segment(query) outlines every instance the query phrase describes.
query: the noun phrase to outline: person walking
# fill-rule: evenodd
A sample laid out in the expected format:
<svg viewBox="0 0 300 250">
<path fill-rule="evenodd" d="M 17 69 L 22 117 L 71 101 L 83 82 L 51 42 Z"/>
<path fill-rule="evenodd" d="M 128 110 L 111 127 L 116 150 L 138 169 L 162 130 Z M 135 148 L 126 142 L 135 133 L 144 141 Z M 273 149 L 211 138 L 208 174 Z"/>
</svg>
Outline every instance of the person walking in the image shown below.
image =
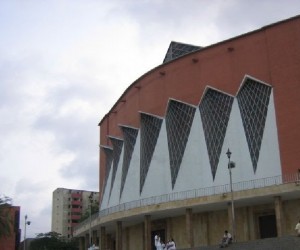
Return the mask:
<svg viewBox="0 0 300 250">
<path fill-rule="evenodd" d="M 173 238 L 172 237 L 166 245 L 166 248 L 164 249 L 171 250 L 176 250 L 176 246 L 175 242 Z"/>
<path fill-rule="evenodd" d="M 295 230 L 296 232 L 298 237 L 300 237 L 300 219 L 299 221 L 296 225 Z"/>
<path fill-rule="evenodd" d="M 156 250 L 161 250 L 162 249 L 161 246 L 161 242 L 160 235 L 155 235 L 154 240 L 154 244 L 156 248 Z"/>
<path fill-rule="evenodd" d="M 161 239 L 159 237 L 158 243 L 157 241 L 156 249 L 159 250 L 164 250 L 165 249 L 165 245 Z"/>
</svg>

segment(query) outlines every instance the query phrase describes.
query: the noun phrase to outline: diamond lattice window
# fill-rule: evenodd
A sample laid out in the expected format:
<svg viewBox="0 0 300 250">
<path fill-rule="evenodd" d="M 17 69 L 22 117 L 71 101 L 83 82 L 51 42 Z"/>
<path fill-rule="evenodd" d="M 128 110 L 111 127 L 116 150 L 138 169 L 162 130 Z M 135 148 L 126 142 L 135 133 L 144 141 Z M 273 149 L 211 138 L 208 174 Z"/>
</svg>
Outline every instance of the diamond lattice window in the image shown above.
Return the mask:
<svg viewBox="0 0 300 250">
<path fill-rule="evenodd" d="M 105 154 L 106 158 L 105 176 L 104 189 L 105 190 L 106 185 L 109 174 L 111 167 L 113 159 L 113 152 L 112 148 L 107 147 L 103 146 L 101 146 L 101 147 Z"/>
<path fill-rule="evenodd" d="M 104 185 L 103 190 L 105 190 L 107 185 L 107 182 L 108 178 L 112 163 L 113 159 L 113 152 L 112 148 L 104 146 L 101 146 L 101 147 L 105 154 L 106 158 L 105 173 Z M 103 195 L 102 198 L 103 200 Z"/>
<path fill-rule="evenodd" d="M 123 160 L 122 173 L 121 182 L 120 199 L 121 197 L 126 179 L 132 156 L 132 155 L 136 141 L 136 140 L 138 133 L 138 129 L 122 126 L 121 125 L 121 129 L 123 133 L 124 137 L 124 153 Z"/>
<path fill-rule="evenodd" d="M 169 46 L 168 50 L 164 59 L 163 63 L 170 61 L 187 54 L 197 50 L 201 49 L 201 47 L 192 45 L 175 42 L 171 42 Z"/>
<path fill-rule="evenodd" d="M 169 151 L 170 165 L 172 184 L 172 189 L 174 187 L 180 167 L 185 150 L 186 146 L 189 136 L 195 113 L 196 109 L 195 107 L 179 102 L 170 99 L 166 116 L 166 125 Z"/>
<path fill-rule="evenodd" d="M 205 94 L 199 106 L 203 127 L 205 137 L 211 168 L 213 179 L 215 178 L 216 173 L 223 144 L 231 111 L 234 98 L 228 95 L 212 89 L 208 89 Z"/>
<path fill-rule="evenodd" d="M 251 158 L 253 166 L 254 172 L 256 172 L 262 140 L 264 132 L 265 125 L 270 97 L 271 92 L 272 88 L 269 86 L 249 78 L 248 78 L 243 85 L 238 94 L 237 97 L 243 124 L 250 153 Z"/>
<path fill-rule="evenodd" d="M 123 144 L 123 140 L 117 138 L 111 137 L 109 137 L 112 143 L 113 147 L 113 168 L 111 184 L 110 193 L 109 197 L 110 197 L 114 183 L 115 178 L 118 166 L 121 153 Z"/>
<path fill-rule="evenodd" d="M 141 113 L 141 140 L 140 157 L 141 155 L 140 162 L 140 192 L 141 194 L 144 184 L 149 168 L 154 151 L 160 131 L 162 123 L 162 119 L 160 118 L 143 113 Z"/>
</svg>

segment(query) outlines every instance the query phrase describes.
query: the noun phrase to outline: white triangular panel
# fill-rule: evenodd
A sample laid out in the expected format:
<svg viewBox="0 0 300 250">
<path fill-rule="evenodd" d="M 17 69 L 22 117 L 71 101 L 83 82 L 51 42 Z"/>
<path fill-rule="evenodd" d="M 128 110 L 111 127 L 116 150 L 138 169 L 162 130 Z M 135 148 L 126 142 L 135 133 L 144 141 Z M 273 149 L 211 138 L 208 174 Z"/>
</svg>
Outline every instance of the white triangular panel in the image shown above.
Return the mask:
<svg viewBox="0 0 300 250">
<path fill-rule="evenodd" d="M 109 206 L 108 207 L 109 197 L 111 184 L 112 174 L 112 168 L 111 166 L 107 180 L 107 183 L 105 184 L 105 188 L 101 204 L 100 210 L 102 210 L 108 208 Z"/>
<path fill-rule="evenodd" d="M 185 151 L 182 162 L 173 191 L 175 192 L 179 192 L 183 190 L 189 190 L 201 188 L 206 187 L 211 185 L 213 179 L 211 174 L 209 160 L 207 154 L 201 153 L 202 152 L 207 152 L 204 135 L 199 109 L 197 109 L 195 113 L 194 120 L 191 129 L 188 142 Z"/>
<path fill-rule="evenodd" d="M 121 185 L 122 167 L 123 161 L 124 147 L 122 147 L 122 151 L 120 157 L 120 161 L 119 161 L 117 169 L 115 178 L 112 189 L 111 194 L 109 201 L 109 207 L 115 206 L 119 204 L 120 191 Z"/>
<path fill-rule="evenodd" d="M 229 160 L 226 153 L 229 148 L 232 153 L 230 160 L 234 162 L 236 166 L 232 170 L 232 179 L 233 183 L 247 180 L 251 180 L 255 178 L 249 151 L 248 146 L 240 113 L 238 105 L 237 99 L 235 98 L 233 103 L 229 121 L 221 153 L 214 185 L 215 186 L 229 184 L 230 180 L 229 174 L 228 165 Z"/>
<path fill-rule="evenodd" d="M 120 203 L 130 202 L 131 201 L 138 200 L 140 195 L 139 191 L 140 187 L 140 135 L 140 131 L 139 131 L 134 149 L 131 160 L 126 179 L 124 186 L 123 192 L 120 201 Z"/>
<path fill-rule="evenodd" d="M 171 180 L 171 174 L 170 172 L 169 157 L 167 139 L 167 135 L 166 130 L 165 121 L 164 119 L 159 136 L 149 169 L 141 195 L 141 199 L 159 195 L 171 193 L 172 189 Z"/>
<path fill-rule="evenodd" d="M 264 132 L 258 163 L 256 174 L 256 178 L 264 178 L 272 176 L 282 175 L 281 166 L 279 146 L 275 112 L 274 101 L 273 90 L 272 90 L 268 107 L 268 111 L 267 116 Z"/>
</svg>

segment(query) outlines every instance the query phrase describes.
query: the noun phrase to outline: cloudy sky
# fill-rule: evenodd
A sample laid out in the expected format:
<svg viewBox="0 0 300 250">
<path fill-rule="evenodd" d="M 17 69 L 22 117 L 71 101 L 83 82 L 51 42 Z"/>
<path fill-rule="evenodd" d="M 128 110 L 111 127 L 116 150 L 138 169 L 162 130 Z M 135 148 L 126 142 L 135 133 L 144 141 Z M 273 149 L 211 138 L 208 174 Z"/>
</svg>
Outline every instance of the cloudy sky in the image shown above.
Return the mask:
<svg viewBox="0 0 300 250">
<path fill-rule="evenodd" d="M 128 86 L 142 74 L 161 64 L 171 40 L 202 46 L 206 46 L 299 14 L 300 0 L 113 0 L 0 0 L 0 174 L 0 195 L 6 195 L 13 198 L 13 204 L 21 207 L 21 229 L 24 230 L 24 217 L 26 213 L 32 223 L 27 229 L 27 237 L 35 237 L 37 233 L 51 231 L 52 192 L 59 187 L 98 191 L 98 156 L 99 132 L 98 123 Z"/>
</svg>

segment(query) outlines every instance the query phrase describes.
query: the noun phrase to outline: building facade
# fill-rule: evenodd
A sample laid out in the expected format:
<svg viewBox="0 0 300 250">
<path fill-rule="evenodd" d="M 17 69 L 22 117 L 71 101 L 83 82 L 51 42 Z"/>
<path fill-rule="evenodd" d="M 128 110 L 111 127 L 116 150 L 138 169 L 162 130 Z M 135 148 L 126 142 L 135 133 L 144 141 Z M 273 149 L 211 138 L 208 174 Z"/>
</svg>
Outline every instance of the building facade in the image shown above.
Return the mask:
<svg viewBox="0 0 300 250">
<path fill-rule="evenodd" d="M 68 239 L 72 238 L 73 234 L 73 230 L 76 225 L 80 222 L 81 218 L 85 213 L 89 211 L 90 204 L 99 204 L 99 192 L 77 190 L 62 188 L 58 188 L 53 192 L 52 205 L 52 218 L 51 231 L 56 232 Z"/>
<path fill-rule="evenodd" d="M 0 250 L 15 250 L 19 249 L 20 239 L 21 235 L 20 224 L 20 207 L 18 206 L 6 206 L 1 212 L 1 216 L 5 216 L 10 225 L 10 233 L 8 236 L 4 236 L 0 237 Z"/>
<path fill-rule="evenodd" d="M 95 243 L 99 243 L 102 249 L 153 249 L 153 236 L 159 233 L 164 241 L 174 237 L 178 249 L 217 244 L 225 229 L 229 229 L 239 242 L 294 233 L 294 225 L 300 218 L 300 188 L 299 184 L 300 168 L 300 114 L 300 15 L 265 27 L 260 29 L 207 47 L 194 46 L 171 42 L 163 63 L 145 74 L 131 84 L 111 109 L 100 122 L 100 159 L 99 169 L 100 213 L 92 221 L 92 236 Z M 81 238 L 82 250 L 86 245 L 90 225 L 83 223 L 75 229 L 75 235 Z M 236 166 L 232 170 L 232 194 L 229 167 L 232 160 Z M 229 149 L 233 154 L 228 158 Z"/>
</svg>

